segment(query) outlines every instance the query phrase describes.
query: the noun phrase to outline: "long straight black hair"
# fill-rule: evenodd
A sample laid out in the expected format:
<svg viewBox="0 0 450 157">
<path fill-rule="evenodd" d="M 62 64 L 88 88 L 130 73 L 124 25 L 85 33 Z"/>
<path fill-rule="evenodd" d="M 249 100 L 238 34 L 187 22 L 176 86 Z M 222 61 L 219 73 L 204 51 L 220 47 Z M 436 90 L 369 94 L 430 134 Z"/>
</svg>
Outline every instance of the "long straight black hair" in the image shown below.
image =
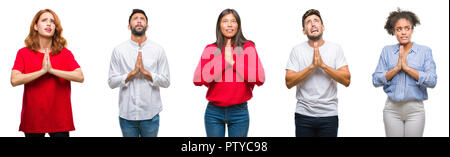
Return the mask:
<svg viewBox="0 0 450 157">
<path fill-rule="evenodd" d="M 230 13 L 234 15 L 235 18 L 238 25 L 237 31 L 235 35 L 231 40 L 231 41 L 235 48 L 237 47 L 241 47 L 242 48 L 245 43 L 251 40 L 247 40 L 243 35 L 241 27 L 241 21 L 239 16 L 237 12 L 233 9 L 224 9 L 220 14 L 217 21 L 216 30 L 216 41 L 214 44 L 222 51 L 223 46 L 226 45 L 226 39 L 224 35 L 222 34 L 221 29 L 221 21 L 224 16 L 230 14 Z"/>
</svg>

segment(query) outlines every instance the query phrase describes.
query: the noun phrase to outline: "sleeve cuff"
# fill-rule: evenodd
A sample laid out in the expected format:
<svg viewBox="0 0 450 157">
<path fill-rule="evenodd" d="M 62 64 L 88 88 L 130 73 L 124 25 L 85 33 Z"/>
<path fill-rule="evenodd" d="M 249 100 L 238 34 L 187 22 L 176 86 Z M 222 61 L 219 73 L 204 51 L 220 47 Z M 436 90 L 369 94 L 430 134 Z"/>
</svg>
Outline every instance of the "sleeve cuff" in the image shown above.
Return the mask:
<svg viewBox="0 0 450 157">
<path fill-rule="evenodd" d="M 154 83 L 156 79 L 157 80 L 158 75 L 157 77 L 158 74 L 154 73 L 151 73 L 152 79 L 152 81 L 148 80 L 149 85 L 153 87 L 154 85 L 155 87 Z"/>
<path fill-rule="evenodd" d="M 386 85 L 390 85 L 391 83 L 391 82 L 386 80 L 386 73 L 388 72 L 384 72 L 381 78 L 379 78 L 382 82 L 382 83 Z"/>
<path fill-rule="evenodd" d="M 425 77 L 424 75 L 425 73 L 421 71 L 417 71 L 419 72 L 418 80 L 416 82 L 417 85 L 422 85 L 424 83 Z"/>
<path fill-rule="evenodd" d="M 129 84 L 131 80 L 127 82 L 125 82 L 127 78 L 128 74 L 123 74 L 125 75 L 122 75 L 121 81 L 120 85 L 121 83 L 121 87 L 128 87 Z"/>
</svg>

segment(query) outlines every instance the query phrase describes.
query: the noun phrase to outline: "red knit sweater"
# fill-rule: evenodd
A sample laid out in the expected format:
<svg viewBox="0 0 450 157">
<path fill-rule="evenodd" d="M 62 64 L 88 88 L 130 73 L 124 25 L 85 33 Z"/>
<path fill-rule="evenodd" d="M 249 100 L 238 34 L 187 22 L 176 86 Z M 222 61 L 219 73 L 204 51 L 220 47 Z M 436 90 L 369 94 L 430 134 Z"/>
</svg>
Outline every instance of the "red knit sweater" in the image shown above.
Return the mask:
<svg viewBox="0 0 450 157">
<path fill-rule="evenodd" d="M 233 46 L 233 58 L 235 62 L 232 66 L 224 60 L 224 53 L 219 53 L 217 46 L 213 44 L 207 45 L 203 52 L 202 57 L 198 65 L 194 74 L 194 84 L 197 86 L 205 85 L 208 89 L 206 97 L 208 101 L 212 102 L 215 106 L 226 107 L 246 102 L 252 98 L 252 92 L 255 84 L 260 86 L 264 83 L 265 77 L 264 70 L 257 53 L 254 44 L 251 42 L 246 42 L 241 50 L 241 51 Z M 221 49 L 225 51 L 225 47 Z"/>
</svg>

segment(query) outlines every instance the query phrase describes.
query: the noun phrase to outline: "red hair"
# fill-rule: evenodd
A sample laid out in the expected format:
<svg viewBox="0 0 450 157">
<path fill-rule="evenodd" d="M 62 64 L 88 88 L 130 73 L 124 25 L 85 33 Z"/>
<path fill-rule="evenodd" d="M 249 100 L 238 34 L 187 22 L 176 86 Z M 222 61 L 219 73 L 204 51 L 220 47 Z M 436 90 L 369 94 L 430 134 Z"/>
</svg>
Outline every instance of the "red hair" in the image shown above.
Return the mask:
<svg viewBox="0 0 450 157">
<path fill-rule="evenodd" d="M 53 15 L 54 19 L 55 29 L 55 31 L 52 37 L 51 51 L 52 55 L 54 55 L 59 54 L 62 50 L 62 49 L 66 47 L 67 43 L 66 39 L 62 37 L 63 28 L 62 27 L 59 19 L 55 12 L 49 9 L 43 9 L 45 10 L 40 10 L 34 17 L 31 23 L 29 33 L 26 39 L 25 40 L 25 46 L 33 51 L 39 51 L 40 47 L 39 42 L 39 37 L 38 39 L 39 34 L 34 28 L 40 18 L 41 15 L 47 12 Z"/>
</svg>

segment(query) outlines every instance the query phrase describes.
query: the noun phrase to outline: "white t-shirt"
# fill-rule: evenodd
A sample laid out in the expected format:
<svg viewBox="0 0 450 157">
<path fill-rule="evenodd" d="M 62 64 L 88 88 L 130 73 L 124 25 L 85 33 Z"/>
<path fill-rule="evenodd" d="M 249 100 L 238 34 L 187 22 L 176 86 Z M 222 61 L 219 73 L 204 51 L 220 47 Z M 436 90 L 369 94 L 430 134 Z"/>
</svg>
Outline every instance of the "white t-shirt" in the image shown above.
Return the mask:
<svg viewBox="0 0 450 157">
<path fill-rule="evenodd" d="M 296 112 L 305 116 L 318 117 L 337 116 L 337 105 L 338 103 L 336 81 L 331 78 L 324 70 L 318 67 L 303 81 L 296 85 L 297 89 L 296 96 L 297 99 Z M 294 47 L 291 52 L 286 69 L 298 72 L 311 65 L 313 58 L 313 53 L 314 49 L 306 42 L 305 42 Z M 332 68 L 337 69 L 347 65 L 347 63 L 340 45 L 326 41 L 319 49 L 320 54 L 324 63 Z"/>
</svg>

